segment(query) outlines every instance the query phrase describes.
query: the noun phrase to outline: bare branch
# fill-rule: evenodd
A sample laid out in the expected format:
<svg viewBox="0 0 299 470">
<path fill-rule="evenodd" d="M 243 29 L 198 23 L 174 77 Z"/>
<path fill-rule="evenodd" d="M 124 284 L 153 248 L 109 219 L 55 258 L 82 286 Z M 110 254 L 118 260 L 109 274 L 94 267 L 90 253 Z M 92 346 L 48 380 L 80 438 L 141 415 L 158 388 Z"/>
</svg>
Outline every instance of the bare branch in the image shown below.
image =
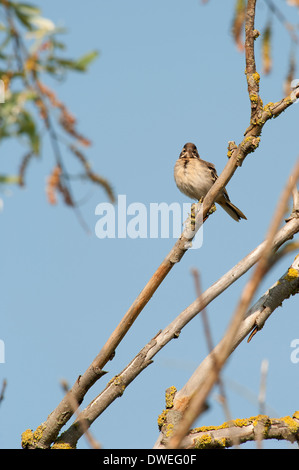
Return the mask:
<svg viewBox="0 0 299 470">
<path fill-rule="evenodd" d="M 256 70 L 255 56 L 254 49 L 254 43 L 255 39 L 260 35 L 254 28 L 255 16 L 256 0 L 248 0 L 247 5 L 246 11 L 245 30 L 245 47 L 246 69 L 246 75 L 248 87 L 248 91 L 251 104 L 251 119 L 253 119 L 260 114 L 262 106 L 262 102 L 259 96 L 259 83 L 260 77 Z"/>
<path fill-rule="evenodd" d="M 270 418 L 264 415 L 260 415 L 248 418 L 236 419 L 230 422 L 226 422 L 219 426 L 205 426 L 191 430 L 188 435 L 184 440 L 184 446 L 189 449 L 220 449 L 232 447 L 234 441 L 245 442 L 257 440 L 258 436 L 263 436 L 263 438 L 268 440 L 275 439 L 287 441 L 293 443 L 299 441 L 299 414 L 297 410 L 292 417 L 288 416 L 281 418 Z"/>
</svg>

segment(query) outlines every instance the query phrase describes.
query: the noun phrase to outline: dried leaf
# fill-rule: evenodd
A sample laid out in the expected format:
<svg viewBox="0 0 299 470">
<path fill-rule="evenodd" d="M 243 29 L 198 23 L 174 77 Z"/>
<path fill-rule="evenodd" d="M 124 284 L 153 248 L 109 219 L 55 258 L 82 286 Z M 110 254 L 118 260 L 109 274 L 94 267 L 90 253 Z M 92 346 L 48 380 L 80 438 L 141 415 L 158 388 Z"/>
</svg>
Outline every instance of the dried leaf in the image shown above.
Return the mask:
<svg viewBox="0 0 299 470">
<path fill-rule="evenodd" d="M 243 51 L 244 49 L 244 43 L 242 37 L 243 29 L 245 22 L 246 7 L 246 3 L 245 0 L 238 0 L 236 1 L 234 17 L 232 27 L 232 31 L 236 45 L 239 51 Z"/>
<path fill-rule="evenodd" d="M 272 69 L 271 45 L 272 28 L 271 23 L 272 22 L 268 22 L 268 23 L 262 35 L 262 55 L 263 73 L 266 75 L 270 73 Z"/>
<path fill-rule="evenodd" d="M 83 154 L 78 148 L 73 145 L 70 145 L 70 149 L 76 156 L 82 164 L 85 170 L 86 174 L 87 177 L 93 182 L 102 186 L 106 192 L 111 202 L 114 203 L 115 201 L 115 196 L 112 188 L 110 184 L 106 179 L 95 173 L 92 170 L 89 163 L 86 158 Z"/>
<path fill-rule="evenodd" d="M 61 172 L 62 172 L 60 166 L 56 166 L 50 175 L 47 180 L 46 191 L 47 196 L 49 204 L 55 205 L 57 202 L 57 198 L 56 193 L 59 188 Z"/>
</svg>

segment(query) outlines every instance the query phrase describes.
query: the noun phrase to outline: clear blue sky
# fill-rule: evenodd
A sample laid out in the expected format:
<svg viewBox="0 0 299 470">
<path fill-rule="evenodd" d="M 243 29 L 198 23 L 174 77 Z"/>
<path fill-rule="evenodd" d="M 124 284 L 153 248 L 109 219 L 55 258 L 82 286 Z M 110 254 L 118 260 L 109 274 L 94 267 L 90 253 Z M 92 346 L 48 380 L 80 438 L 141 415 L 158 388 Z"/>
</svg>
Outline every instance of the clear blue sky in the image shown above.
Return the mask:
<svg viewBox="0 0 299 470">
<path fill-rule="evenodd" d="M 110 180 L 117 194 L 127 195 L 127 203 L 140 202 L 148 207 L 151 202 L 189 202 L 174 185 L 173 166 L 185 142 L 194 141 L 203 159 L 214 162 L 219 174 L 225 165 L 228 140 L 240 141 L 249 121 L 249 103 L 246 84 L 244 56 L 237 51 L 230 33 L 234 1 L 211 1 L 204 7 L 200 1 L 160 0 L 62 1 L 36 2 L 43 10 L 43 15 L 69 30 L 62 39 L 69 45 L 65 56 L 77 57 L 92 49 L 98 49 L 101 55 L 86 74 L 73 74 L 63 83 L 54 85 L 58 96 L 78 118 L 79 130 L 94 142 L 87 154 L 95 170 Z M 0 214 L 1 234 L 1 319 L 0 337 L 5 343 L 5 364 L 0 364 L 0 381 L 6 377 L 8 384 L 5 398 L 0 407 L 0 448 L 20 448 L 20 434 L 28 428 L 35 429 L 58 404 L 63 396 L 59 380 L 64 379 L 71 385 L 87 368 L 151 275 L 174 244 L 174 239 L 99 239 L 94 235 L 96 205 L 108 199 L 98 187 L 78 186 L 77 197 L 87 199 L 81 210 L 93 233 L 90 237 L 82 230 L 73 212 L 61 203 L 54 207 L 48 205 L 44 190 L 46 178 L 54 165 L 49 145 L 45 142 L 42 158 L 30 164 L 26 189 L 11 188 L 11 193 L 1 192 L 5 210 Z M 108 374 L 95 385 L 84 401 L 85 405 L 101 391 L 109 380 L 123 369 L 147 342 L 195 299 L 195 291 L 190 269 L 196 266 L 201 274 L 203 288 L 207 288 L 263 240 L 281 191 L 298 155 L 298 104 L 275 120 L 269 122 L 263 132 L 260 146 L 236 173 L 227 188 L 232 201 L 246 214 L 248 220 L 236 224 L 220 207 L 205 225 L 203 248 L 188 252 L 173 270 L 151 300 L 117 350 L 115 359 L 106 366 Z M 91 427 L 92 432 L 105 448 L 151 448 L 158 437 L 157 418 L 165 406 L 164 390 L 173 385 L 180 389 L 206 354 L 207 349 L 200 318 L 196 318 L 182 332 L 180 338 L 163 349 L 150 367 L 146 369 Z M 256 400 L 259 390 L 261 360 L 268 359 L 267 403 L 271 416 L 286 416 L 298 409 L 299 364 L 290 362 L 290 342 L 298 336 L 298 296 L 287 301 L 282 309 L 278 309 L 250 344 L 241 344 L 223 372 L 232 416 L 241 418 L 259 414 Z M 264 102 L 281 100 L 283 81 L 287 71 L 290 41 L 288 34 L 274 17 L 273 73 L 261 79 L 261 94 Z M 241 279 L 207 308 L 214 342 L 220 339 L 234 310 L 246 278 Z M 225 420 L 221 407 L 215 399 L 216 389 L 210 399 L 210 410 L 200 418 L 198 425 L 219 425 Z M 1 167 L 15 172 L 21 155 L 12 143 L 2 149 Z M 279 263 L 260 288 L 260 295 L 289 267 L 295 255 L 290 255 Z M 264 1 L 259 1 L 256 27 L 262 30 L 268 17 Z M 278 4 L 289 18 L 298 23 L 298 10 Z M 256 41 L 258 70 L 260 70 L 260 41 Z M 84 437 L 79 444 L 80 449 L 87 446 Z M 69 163 L 70 155 L 65 153 L 65 161 Z"/>
</svg>

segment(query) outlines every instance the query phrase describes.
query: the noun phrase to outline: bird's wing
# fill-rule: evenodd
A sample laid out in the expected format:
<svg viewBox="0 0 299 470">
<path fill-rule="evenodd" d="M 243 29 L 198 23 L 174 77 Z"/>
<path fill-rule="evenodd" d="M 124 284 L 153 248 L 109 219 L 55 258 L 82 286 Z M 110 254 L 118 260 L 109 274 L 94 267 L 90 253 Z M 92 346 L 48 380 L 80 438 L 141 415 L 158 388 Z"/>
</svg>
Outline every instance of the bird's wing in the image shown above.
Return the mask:
<svg viewBox="0 0 299 470">
<path fill-rule="evenodd" d="M 212 177 L 214 183 L 217 180 L 218 176 L 215 166 L 211 163 L 210 162 L 206 162 L 209 169 L 211 173 L 211 177 Z M 230 201 L 230 199 L 227 192 L 225 188 L 223 188 L 222 193 L 221 193 L 227 201 Z"/>
<path fill-rule="evenodd" d="M 208 162 L 206 162 L 208 168 L 209 168 L 213 182 L 215 182 L 216 181 L 218 177 L 217 172 L 215 167 L 212 163 Z"/>
</svg>

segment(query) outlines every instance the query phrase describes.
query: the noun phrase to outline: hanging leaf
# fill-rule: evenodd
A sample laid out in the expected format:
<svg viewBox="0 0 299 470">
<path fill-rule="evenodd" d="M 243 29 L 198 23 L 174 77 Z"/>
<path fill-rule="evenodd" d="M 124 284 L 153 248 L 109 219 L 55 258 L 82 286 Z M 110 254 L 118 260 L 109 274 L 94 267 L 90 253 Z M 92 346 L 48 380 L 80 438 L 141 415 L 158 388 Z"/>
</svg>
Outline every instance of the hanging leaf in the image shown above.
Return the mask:
<svg viewBox="0 0 299 470">
<path fill-rule="evenodd" d="M 272 26 L 270 20 L 262 34 L 262 55 L 263 73 L 266 75 L 270 73 L 272 69 L 271 45 L 272 30 Z"/>
<path fill-rule="evenodd" d="M 292 89 L 292 83 L 295 78 L 296 64 L 295 55 L 293 51 L 292 52 L 290 55 L 290 59 L 288 73 L 283 86 L 285 96 L 287 96 L 291 93 Z"/>
<path fill-rule="evenodd" d="M 246 7 L 246 3 L 245 0 L 237 0 L 235 5 L 235 9 L 232 27 L 232 33 L 237 47 L 239 51 L 243 51 L 244 49 L 244 44 L 242 36 L 245 20 Z"/>
<path fill-rule="evenodd" d="M 29 140 L 31 148 L 34 154 L 39 154 L 40 148 L 40 141 L 39 134 L 36 128 L 35 122 L 31 115 L 28 111 L 23 110 L 19 115 L 17 123 L 17 135 L 20 136 L 26 135 Z"/>
<path fill-rule="evenodd" d="M 31 18 L 30 16 L 26 15 L 25 15 L 18 10 L 16 9 L 15 13 L 19 20 L 26 29 L 31 30 L 33 29 L 33 27 L 30 20 Z"/>
<path fill-rule="evenodd" d="M 73 59 L 75 60 L 69 59 L 59 58 L 55 56 L 53 56 L 48 58 L 48 63 L 52 63 L 54 65 L 59 66 L 65 69 L 69 69 L 82 72 L 85 72 L 90 63 L 99 55 L 98 51 L 91 51 L 80 58 L 78 59 Z"/>
<path fill-rule="evenodd" d="M 99 53 L 98 51 L 92 51 L 84 55 L 80 58 L 76 60 L 75 65 L 76 63 L 76 70 L 82 71 L 86 71 L 91 62 L 92 62 L 98 57 Z"/>
<path fill-rule="evenodd" d="M 33 5 L 25 3 L 14 2 L 10 2 L 10 5 L 14 10 L 19 12 L 24 15 L 31 16 L 39 15 L 40 13 L 40 9 L 37 7 Z"/>
<path fill-rule="evenodd" d="M 57 204 L 57 195 L 56 195 L 60 181 L 61 174 L 61 170 L 60 166 L 56 166 L 50 175 L 47 180 L 46 191 L 47 197 L 49 204 L 53 205 Z"/>
</svg>

